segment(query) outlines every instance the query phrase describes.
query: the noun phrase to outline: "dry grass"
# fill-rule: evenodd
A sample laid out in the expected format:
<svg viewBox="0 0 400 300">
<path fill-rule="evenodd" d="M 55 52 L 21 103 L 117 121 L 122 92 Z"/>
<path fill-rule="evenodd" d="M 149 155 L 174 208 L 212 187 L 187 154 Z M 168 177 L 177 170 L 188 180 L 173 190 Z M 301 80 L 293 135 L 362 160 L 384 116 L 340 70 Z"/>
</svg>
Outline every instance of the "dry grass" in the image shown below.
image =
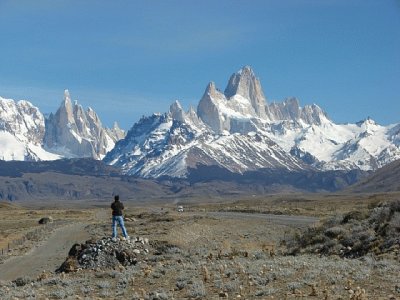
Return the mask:
<svg viewBox="0 0 400 300">
<path fill-rule="evenodd" d="M 0 202 L 0 249 L 6 249 L 11 244 L 15 244 L 15 242 L 25 238 L 30 233 L 34 232 L 44 227 L 37 222 L 44 217 L 51 216 L 54 221 L 53 227 L 80 220 L 88 220 L 93 219 L 93 210 L 80 210 L 72 209 L 74 210 L 62 209 L 48 209 L 26 208 L 6 202 Z"/>
<path fill-rule="evenodd" d="M 260 212 L 269 212 L 327 217 L 345 214 L 352 210 L 363 211 L 392 195 L 278 195 L 262 197 L 250 197 L 246 199 L 233 199 L 229 202 L 208 204 L 184 203 L 185 213 L 176 213 L 176 203 L 137 207 L 127 202 L 126 224 L 130 237 L 140 236 L 149 239 L 154 251 L 143 261 L 134 266 L 115 270 L 83 271 L 66 275 L 44 274 L 40 280 L 35 278 L 22 280 L 18 288 L 15 283 L 0 283 L 0 299 L 20 298 L 57 299 L 78 297 L 84 299 L 219 299 L 223 297 L 249 299 L 400 299 L 399 261 L 394 258 L 379 258 L 371 256 L 355 259 L 344 259 L 337 256 L 326 257 L 314 254 L 302 254 L 294 257 L 283 255 L 284 247 L 280 247 L 280 241 L 298 230 L 288 225 L 280 225 L 254 218 L 223 218 L 206 216 L 205 212 L 213 210 Z M 109 208 L 84 211 L 56 210 L 46 211 L 46 215 L 51 214 L 55 219 L 65 217 L 68 221 L 90 219 L 93 238 L 100 238 L 111 234 Z M 29 210 L 17 209 L 19 216 L 38 221 L 39 215 L 28 216 Z M 0 220 L 0 228 L 4 228 L 6 221 Z M 331 236 L 338 233 L 332 229 Z M 14 233 L 19 232 L 15 226 Z M 37 213 L 45 212 L 39 209 Z"/>
<path fill-rule="evenodd" d="M 375 205 L 383 201 L 388 201 L 400 199 L 400 192 L 392 193 L 358 194 L 311 194 L 267 195 L 263 196 L 257 195 L 228 200 L 224 199 L 216 203 L 202 203 L 199 201 L 196 203 L 188 203 L 188 208 L 195 211 L 219 211 L 232 211 L 256 213 L 265 213 L 293 215 L 315 216 L 320 218 L 324 218 L 348 212 L 352 210 L 366 210 L 370 207 Z"/>
</svg>

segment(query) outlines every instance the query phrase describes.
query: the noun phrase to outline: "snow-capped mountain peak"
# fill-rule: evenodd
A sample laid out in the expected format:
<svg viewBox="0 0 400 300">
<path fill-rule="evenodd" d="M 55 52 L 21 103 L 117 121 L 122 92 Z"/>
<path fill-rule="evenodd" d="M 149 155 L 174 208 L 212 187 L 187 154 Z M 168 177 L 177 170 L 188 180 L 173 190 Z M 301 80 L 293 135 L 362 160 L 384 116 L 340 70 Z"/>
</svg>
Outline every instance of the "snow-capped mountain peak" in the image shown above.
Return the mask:
<svg viewBox="0 0 400 300">
<path fill-rule="evenodd" d="M 76 101 L 72 102 L 69 91 L 65 89 L 63 99 L 56 113 L 51 115 L 46 119 L 37 107 L 33 106 L 29 101 L 21 100 L 17 102 L 13 100 L 9 99 L 0 98 L 0 159 L 9 160 L 52 160 L 64 157 L 91 157 L 99 159 L 114 147 L 115 142 L 125 136 L 124 132 L 118 127 L 111 129 L 104 128 L 98 116 L 94 110 L 90 108 L 85 112 L 82 106 Z"/>
<path fill-rule="evenodd" d="M 225 96 L 229 99 L 233 97 L 238 95 L 246 99 L 250 100 L 251 105 L 255 112 L 256 116 L 262 118 L 266 118 L 266 111 L 265 107 L 266 103 L 266 99 L 262 90 L 261 85 L 259 79 L 255 75 L 253 71 L 250 66 L 245 66 L 240 70 L 232 75 L 224 92 Z"/>
<path fill-rule="evenodd" d="M 236 173 L 266 168 L 271 169 L 302 170 L 310 168 L 317 170 L 346 170 L 357 169 L 368 170 L 375 169 L 400 157 L 400 125 L 385 127 L 377 124 L 369 119 L 357 124 L 335 124 L 319 106 L 315 104 L 300 106 L 300 101 L 294 97 L 288 98 L 281 102 L 267 103 L 260 81 L 248 65 L 231 76 L 223 94 L 212 81 L 208 84 L 197 106 L 197 114 L 192 107 L 186 113 L 178 101 L 174 102 L 170 107 L 169 113 L 142 119 L 132 127 L 125 139 L 117 143 L 115 149 L 106 156 L 105 161 L 121 167 L 126 173 L 149 177 L 171 176 L 176 177 L 185 177 L 199 165 L 214 166 Z"/>
<path fill-rule="evenodd" d="M 59 156 L 46 152 L 42 147 L 42 143 L 45 132 L 45 120 L 43 115 L 38 108 L 32 105 L 29 101 L 23 100 L 16 102 L 11 99 L 7 99 L 0 97 L 0 159 L 5 160 L 40 160 L 57 159 Z"/>
<path fill-rule="evenodd" d="M 141 118 L 126 134 L 115 122 L 113 128 L 104 128 L 97 113 L 90 107 L 86 110 L 76 101 L 72 101 L 69 91 L 65 90 L 59 109 L 45 118 L 36 107 L 27 101 L 17 101 L 0 98 L 0 159 L 13 160 L 31 160 L 54 159 L 62 157 L 91 157 L 104 160 L 108 163 L 119 167 L 127 174 L 149 177 L 187 177 L 200 166 L 208 166 L 239 174 L 260 169 L 297 171 L 302 170 L 373 170 L 400 158 L 400 124 L 381 126 L 369 118 L 354 124 L 335 124 L 317 104 L 301 106 L 297 98 L 291 97 L 279 102 L 267 103 L 260 81 L 250 67 L 246 66 L 231 76 L 224 92 L 218 89 L 213 81 L 208 84 L 195 110 L 192 106 L 186 112 L 179 101 L 172 102 L 168 112 Z"/>
<path fill-rule="evenodd" d="M 103 127 L 99 117 L 93 109 L 89 107 L 86 112 L 76 99 L 72 105 L 72 103 L 69 91 L 65 89 L 64 98 L 59 108 L 55 114 L 51 114 L 46 122 L 46 133 L 44 139 L 44 143 L 47 149 L 50 149 L 56 153 L 66 157 L 92 157 L 96 159 L 100 159 L 109 151 L 114 147 L 115 141 L 119 139 L 120 133 Z"/>
<path fill-rule="evenodd" d="M 176 100 L 170 107 L 170 111 L 172 118 L 181 122 L 185 122 L 185 118 L 186 116 L 185 112 L 184 112 L 182 107 L 178 100 Z"/>
</svg>

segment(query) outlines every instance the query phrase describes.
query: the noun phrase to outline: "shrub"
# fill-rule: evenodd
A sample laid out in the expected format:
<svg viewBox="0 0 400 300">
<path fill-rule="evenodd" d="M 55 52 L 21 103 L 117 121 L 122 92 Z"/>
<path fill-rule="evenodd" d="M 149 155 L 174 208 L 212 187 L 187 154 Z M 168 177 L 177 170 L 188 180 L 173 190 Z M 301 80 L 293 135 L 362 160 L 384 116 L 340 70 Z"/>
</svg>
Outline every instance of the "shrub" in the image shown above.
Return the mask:
<svg viewBox="0 0 400 300">
<path fill-rule="evenodd" d="M 400 241 L 400 201 L 395 201 L 388 203 L 382 203 L 375 207 L 364 213 L 358 212 L 350 212 L 345 215 L 340 223 L 338 217 L 327 220 L 318 227 L 308 229 L 285 241 L 288 248 L 287 253 L 294 255 L 302 252 L 319 253 L 327 255 L 338 254 L 342 256 L 353 258 L 363 256 L 369 253 L 379 254 L 394 250 Z"/>
<path fill-rule="evenodd" d="M 255 293 L 255 296 L 259 297 L 268 296 L 272 295 L 278 292 L 279 292 L 279 290 L 274 288 L 270 288 L 265 290 L 260 290 Z"/>
<path fill-rule="evenodd" d="M 50 293 L 50 297 L 56 299 L 63 299 L 67 297 L 67 295 L 64 290 L 57 290 L 55 291 L 54 291 Z"/>
<path fill-rule="evenodd" d="M 202 281 L 195 281 L 191 286 L 189 292 L 188 291 L 188 296 L 194 298 L 202 298 L 206 296 L 206 290 L 204 285 Z"/>
<path fill-rule="evenodd" d="M 343 227 L 337 226 L 333 226 L 335 227 L 327 228 L 324 233 L 327 237 L 331 238 L 335 238 L 346 233 L 346 231 Z"/>
<path fill-rule="evenodd" d="M 343 219 L 341 222 L 341 224 L 346 224 L 350 222 L 352 220 L 360 221 L 367 218 L 367 214 L 365 212 L 357 211 L 353 211 L 344 215 Z"/>
<path fill-rule="evenodd" d="M 382 206 L 384 207 L 380 207 L 374 208 L 371 214 L 369 219 L 371 224 L 381 224 L 387 222 L 389 219 L 391 214 L 391 210 L 390 207 Z"/>
<path fill-rule="evenodd" d="M 181 290 L 187 286 L 187 282 L 184 280 L 178 280 L 176 283 L 176 287 L 180 290 Z"/>
<path fill-rule="evenodd" d="M 108 281 L 100 281 L 97 283 L 97 287 L 101 289 L 109 289 L 111 287 L 111 283 Z"/>
<path fill-rule="evenodd" d="M 400 212 L 400 200 L 396 200 L 398 201 L 392 201 L 389 205 L 392 212 Z"/>
<path fill-rule="evenodd" d="M 239 290 L 240 282 L 235 280 L 234 281 L 230 281 L 226 283 L 223 287 L 223 290 L 227 292 L 237 292 Z"/>
<path fill-rule="evenodd" d="M 149 295 L 149 300 L 167 300 L 171 298 L 164 290 L 158 290 L 160 291 L 152 292 Z"/>
</svg>

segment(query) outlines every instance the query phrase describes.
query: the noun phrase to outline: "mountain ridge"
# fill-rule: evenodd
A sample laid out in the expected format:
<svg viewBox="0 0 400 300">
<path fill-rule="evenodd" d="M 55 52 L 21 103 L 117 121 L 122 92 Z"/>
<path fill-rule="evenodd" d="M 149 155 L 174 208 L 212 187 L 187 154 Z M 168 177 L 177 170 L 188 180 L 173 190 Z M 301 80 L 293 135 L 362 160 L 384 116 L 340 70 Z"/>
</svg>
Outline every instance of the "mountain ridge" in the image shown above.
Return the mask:
<svg viewBox="0 0 400 300">
<path fill-rule="evenodd" d="M 239 174 L 214 166 L 199 166 L 190 173 L 190 177 L 184 179 L 165 176 L 154 179 L 145 179 L 133 176 L 124 176 L 119 169 L 108 165 L 101 161 L 87 158 L 79 159 L 66 159 L 51 161 L 34 162 L 24 161 L 0 161 L 0 201 L 11 201 L 15 202 L 30 201 L 71 201 L 88 200 L 96 202 L 109 202 L 114 194 L 119 194 L 125 199 L 131 201 L 174 201 L 185 199 L 204 199 L 204 197 L 230 197 L 253 194 L 308 192 L 330 192 L 340 190 L 365 177 L 366 173 L 362 171 L 301 171 L 293 172 L 286 170 L 272 170 L 266 169 Z"/>
<path fill-rule="evenodd" d="M 122 169 L 125 174 L 153 178 L 167 175 L 185 178 L 199 165 L 221 167 L 230 172 L 241 174 L 266 168 L 277 170 L 283 168 L 291 171 L 306 170 L 316 171 L 355 170 L 375 170 L 390 162 L 400 158 L 400 124 L 385 126 L 379 125 L 369 118 L 355 124 L 335 124 L 319 106 L 314 104 L 301 107 L 298 98 L 288 98 L 280 103 L 268 103 L 258 79 L 250 66 L 246 66 L 230 77 L 224 93 L 217 88 L 213 81 L 208 84 L 198 104 L 197 111 L 191 108 L 186 113 L 178 101 L 171 105 L 169 112 L 143 118 L 134 124 L 125 138 L 117 143 L 115 148 L 106 155 L 104 161 Z"/>
<path fill-rule="evenodd" d="M 100 159 L 120 169 L 123 174 L 149 178 L 159 178 L 167 176 L 174 178 L 191 178 L 198 168 L 209 167 L 240 175 L 267 169 L 275 171 L 302 172 L 349 171 L 353 170 L 372 171 L 400 158 L 400 124 L 381 126 L 369 118 L 354 124 L 335 124 L 324 110 L 315 104 L 302 106 L 296 97 L 287 98 L 280 102 L 268 102 L 260 82 L 251 67 L 246 66 L 231 75 L 223 93 L 212 81 L 208 84 L 196 108 L 191 107 L 185 112 L 178 100 L 172 103 L 168 112 L 156 114 L 142 118 L 132 126 L 126 134 L 116 124 L 112 129 L 103 127 L 100 118 L 92 108 L 85 110 L 77 101 L 73 102 L 67 89 L 64 93 L 64 98 L 58 110 L 45 118 L 36 107 L 27 101 L 16 102 L 9 99 L 0 98 L 0 159 L 37 161 L 85 157 Z"/>
<path fill-rule="evenodd" d="M 24 100 L 16 101 L 0 97 L 0 159 L 8 160 L 33 161 L 53 160 L 65 158 L 90 157 L 100 159 L 110 150 L 114 147 L 115 142 L 125 136 L 124 131 L 119 128 L 116 122 L 111 129 L 102 126 L 100 119 L 94 110 L 89 107 L 86 111 L 83 108 L 76 100 L 73 104 L 68 90 L 64 90 L 64 98 L 55 114 L 51 113 L 48 117 L 44 117 L 40 110 L 28 101 Z"/>
</svg>

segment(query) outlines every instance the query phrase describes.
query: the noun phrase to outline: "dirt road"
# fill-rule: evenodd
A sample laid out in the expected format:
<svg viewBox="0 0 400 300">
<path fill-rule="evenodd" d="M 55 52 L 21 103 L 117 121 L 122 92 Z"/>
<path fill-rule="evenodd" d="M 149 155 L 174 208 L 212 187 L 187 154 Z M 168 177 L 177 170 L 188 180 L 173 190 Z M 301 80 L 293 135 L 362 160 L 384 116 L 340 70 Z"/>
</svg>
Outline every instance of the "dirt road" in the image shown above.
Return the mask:
<svg viewBox="0 0 400 300">
<path fill-rule="evenodd" d="M 90 238 L 89 234 L 85 228 L 87 224 L 81 223 L 75 223 L 63 227 L 56 230 L 41 244 L 22 256 L 13 257 L 6 261 L 0 265 L 0 280 L 13 280 L 19 277 L 27 276 L 34 277 L 38 276 L 43 270 L 54 271 L 60 266 L 65 259 L 70 248 L 74 243 L 83 242 Z M 273 224 L 283 225 L 295 227 L 302 227 L 309 226 L 316 222 L 317 218 L 298 216 L 275 215 L 263 214 L 237 213 L 232 212 L 210 212 L 205 215 L 220 218 L 247 220 L 255 220 L 266 221 Z M 102 220 L 106 218 L 108 211 L 104 210 L 100 210 L 96 212 L 96 219 Z"/>
<path fill-rule="evenodd" d="M 13 280 L 19 277 L 28 276 L 35 277 L 40 274 L 43 270 L 53 271 L 59 267 L 65 259 L 71 246 L 75 243 L 82 242 L 89 239 L 89 234 L 85 228 L 87 224 L 79 223 L 74 223 L 57 229 L 53 232 L 51 234 L 48 239 L 22 256 L 13 257 L 6 261 L 0 265 L 0 280 Z"/>
</svg>

